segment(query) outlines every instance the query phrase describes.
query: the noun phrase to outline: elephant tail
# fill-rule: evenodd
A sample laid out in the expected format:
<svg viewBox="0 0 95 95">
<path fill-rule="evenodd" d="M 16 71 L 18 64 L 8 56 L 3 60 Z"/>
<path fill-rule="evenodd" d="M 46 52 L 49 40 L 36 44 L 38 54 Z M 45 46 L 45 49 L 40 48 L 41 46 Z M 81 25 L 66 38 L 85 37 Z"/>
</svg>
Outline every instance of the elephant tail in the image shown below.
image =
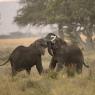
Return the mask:
<svg viewBox="0 0 95 95">
<path fill-rule="evenodd" d="M 0 65 L 1 66 L 2 66 L 9 62 L 9 58 L 7 61 Z"/>
<path fill-rule="evenodd" d="M 85 62 L 83 62 L 83 65 L 88 68 L 89 68 L 89 65 L 85 64 Z"/>
</svg>

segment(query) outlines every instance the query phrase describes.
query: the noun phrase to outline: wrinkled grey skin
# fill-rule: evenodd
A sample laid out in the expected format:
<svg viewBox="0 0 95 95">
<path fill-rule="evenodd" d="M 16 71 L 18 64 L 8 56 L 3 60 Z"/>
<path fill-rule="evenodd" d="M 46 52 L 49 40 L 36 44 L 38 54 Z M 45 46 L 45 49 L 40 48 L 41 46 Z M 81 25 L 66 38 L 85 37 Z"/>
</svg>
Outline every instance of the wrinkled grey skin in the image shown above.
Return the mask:
<svg viewBox="0 0 95 95">
<path fill-rule="evenodd" d="M 51 70 L 55 69 L 56 66 L 58 68 L 55 70 L 59 71 L 63 68 L 64 64 L 66 66 L 75 66 L 76 68 L 77 73 L 81 73 L 82 71 L 83 65 L 87 67 L 90 67 L 84 63 L 84 59 L 83 54 L 80 48 L 76 46 L 70 45 L 68 45 L 64 40 L 63 42 L 60 38 L 56 37 L 56 39 L 52 41 L 50 40 L 52 39 L 48 40 L 48 51 L 49 53 L 52 57 L 49 67 L 51 68 L 49 69 L 53 69 Z M 52 35 L 52 33 L 48 35 L 45 37 L 48 38 L 46 37 L 50 38 L 52 37 L 47 37 Z"/>
<path fill-rule="evenodd" d="M 5 64 L 9 61 L 10 61 L 12 70 L 12 74 L 13 76 L 16 75 L 17 72 L 24 70 L 26 70 L 28 74 L 30 74 L 31 68 L 32 67 L 36 65 L 36 67 L 40 75 L 43 71 L 43 68 L 42 63 L 41 56 L 44 55 L 45 51 L 45 49 L 47 46 L 47 42 L 43 39 L 39 39 L 37 40 L 32 44 L 28 47 L 23 46 L 19 46 L 15 49 L 14 49 L 9 58 L 4 64 L 0 65 L 1 66 Z"/>
</svg>

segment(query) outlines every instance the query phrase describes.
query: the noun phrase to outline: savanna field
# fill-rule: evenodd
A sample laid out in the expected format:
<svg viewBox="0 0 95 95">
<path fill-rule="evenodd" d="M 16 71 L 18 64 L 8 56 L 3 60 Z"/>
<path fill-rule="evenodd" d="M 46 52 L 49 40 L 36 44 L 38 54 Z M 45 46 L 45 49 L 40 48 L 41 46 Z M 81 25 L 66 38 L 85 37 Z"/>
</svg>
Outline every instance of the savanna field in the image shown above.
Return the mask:
<svg viewBox="0 0 95 95">
<path fill-rule="evenodd" d="M 41 76 L 40 76 L 34 66 L 31 70 L 31 74 L 32 75 L 28 76 L 25 71 L 19 72 L 13 79 L 11 76 L 11 67 L 10 63 L 8 63 L 5 65 L 0 67 L 0 95 L 95 95 L 95 50 L 83 50 L 83 53 L 85 58 L 85 62 L 87 65 L 88 63 L 90 67 L 89 69 L 84 67 L 83 69 L 83 73 L 79 75 L 76 74 L 74 77 L 67 77 L 65 70 L 64 70 L 58 74 L 58 77 L 54 72 L 50 72 Z M 0 40 L 0 64 L 1 64 L 7 60 L 9 56 L 13 49 L 19 45 L 23 45 L 27 46 L 37 39 L 38 38 L 25 38 L 23 39 L 8 39 Z M 45 56 L 42 57 L 43 61 L 43 65 L 44 69 L 48 69 L 48 66 L 50 62 L 50 57 L 46 50 Z"/>
</svg>

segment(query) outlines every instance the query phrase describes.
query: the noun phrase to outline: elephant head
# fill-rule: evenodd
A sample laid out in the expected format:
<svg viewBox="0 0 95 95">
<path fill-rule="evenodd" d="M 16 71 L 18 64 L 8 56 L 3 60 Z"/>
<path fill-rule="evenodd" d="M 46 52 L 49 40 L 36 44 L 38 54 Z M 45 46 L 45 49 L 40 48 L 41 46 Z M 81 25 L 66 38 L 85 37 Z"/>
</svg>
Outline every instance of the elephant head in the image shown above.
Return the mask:
<svg viewBox="0 0 95 95">
<path fill-rule="evenodd" d="M 51 41 L 53 44 L 58 37 L 57 36 L 57 35 L 54 34 L 54 33 L 50 33 L 46 35 L 44 39 L 48 42 Z"/>
<path fill-rule="evenodd" d="M 54 55 L 54 51 L 55 53 L 57 49 L 67 44 L 66 43 L 65 41 L 64 41 L 56 35 L 52 33 L 49 33 L 45 38 L 46 42 L 47 40 L 48 50 L 49 54 L 52 56 Z"/>
<path fill-rule="evenodd" d="M 45 53 L 45 48 L 47 48 L 47 42 L 43 39 L 38 39 L 40 40 L 36 40 L 35 43 L 36 48 L 37 48 L 43 56 Z"/>
<path fill-rule="evenodd" d="M 48 51 L 51 56 L 53 56 L 53 54 L 52 47 L 55 42 L 56 39 L 58 38 L 57 35 L 54 34 L 54 33 L 50 33 L 46 35 L 44 39 L 46 40 L 48 48 Z"/>
</svg>

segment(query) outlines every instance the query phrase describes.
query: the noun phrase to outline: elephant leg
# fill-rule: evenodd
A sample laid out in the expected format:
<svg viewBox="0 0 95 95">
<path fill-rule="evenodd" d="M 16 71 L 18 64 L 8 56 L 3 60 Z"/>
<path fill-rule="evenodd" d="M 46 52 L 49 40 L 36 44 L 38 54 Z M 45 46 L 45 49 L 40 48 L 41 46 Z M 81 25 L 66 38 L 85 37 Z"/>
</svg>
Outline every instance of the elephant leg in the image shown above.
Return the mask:
<svg viewBox="0 0 95 95">
<path fill-rule="evenodd" d="M 77 63 L 76 67 L 76 71 L 78 74 L 82 73 L 82 69 L 83 65 L 81 63 Z"/>
<path fill-rule="evenodd" d="M 26 71 L 29 76 L 30 74 L 31 68 L 26 68 Z"/>
<path fill-rule="evenodd" d="M 67 73 L 68 77 L 71 76 L 75 76 L 76 64 L 74 63 L 69 63 L 67 66 Z"/>
<path fill-rule="evenodd" d="M 52 57 L 49 67 L 51 70 L 54 70 L 56 66 L 57 61 L 53 58 L 55 57 Z"/>
<path fill-rule="evenodd" d="M 12 67 L 12 76 L 15 76 L 17 73 L 14 67 Z"/>
<path fill-rule="evenodd" d="M 63 64 L 62 63 L 58 63 L 56 69 L 57 72 L 61 71 L 63 68 Z"/>
<path fill-rule="evenodd" d="M 17 72 L 16 71 L 14 64 L 12 60 L 10 60 L 12 71 L 12 76 L 15 76 Z"/>
<path fill-rule="evenodd" d="M 42 71 L 43 73 L 43 68 L 41 60 L 39 60 L 36 64 L 37 71 L 38 71 L 41 76 Z"/>
</svg>

